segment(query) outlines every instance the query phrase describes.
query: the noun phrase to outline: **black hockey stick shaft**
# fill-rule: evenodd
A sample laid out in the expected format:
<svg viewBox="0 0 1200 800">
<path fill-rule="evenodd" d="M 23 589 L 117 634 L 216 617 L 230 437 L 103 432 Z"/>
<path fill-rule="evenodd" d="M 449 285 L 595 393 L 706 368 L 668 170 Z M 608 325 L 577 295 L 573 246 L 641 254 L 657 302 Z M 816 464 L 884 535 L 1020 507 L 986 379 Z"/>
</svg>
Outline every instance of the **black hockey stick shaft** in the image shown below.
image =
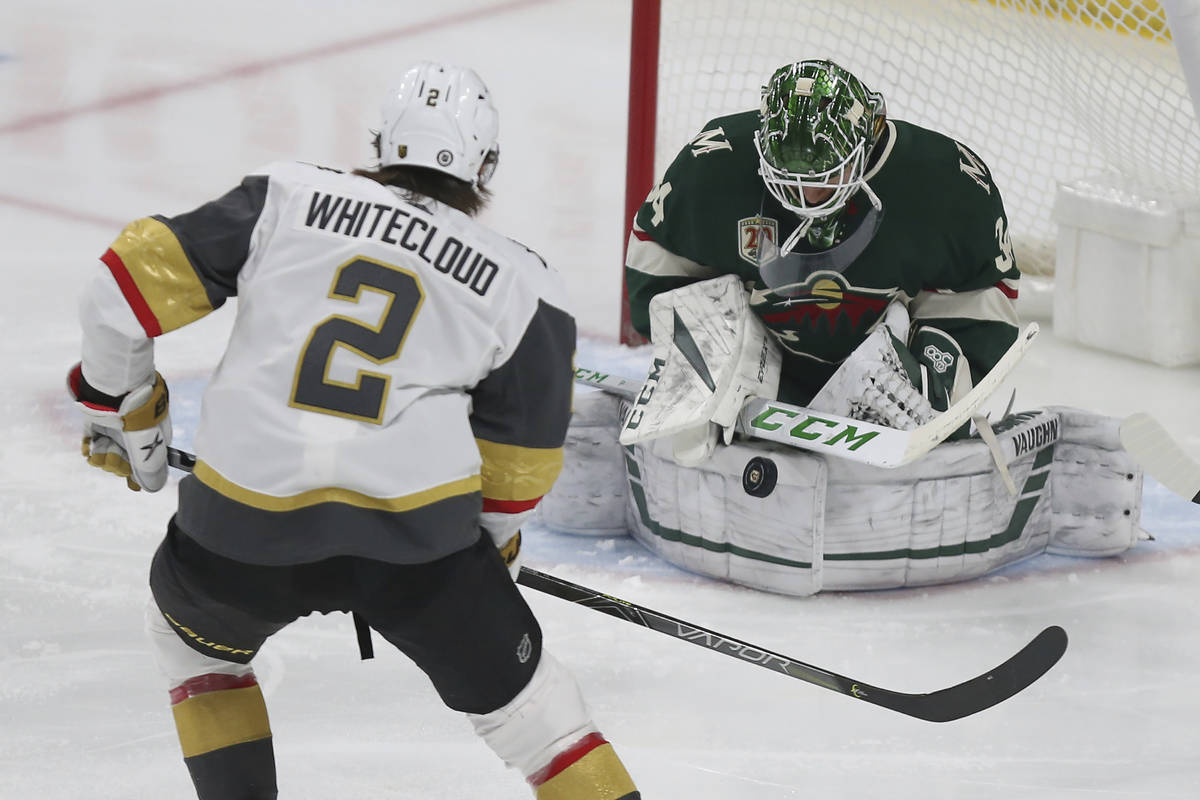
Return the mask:
<svg viewBox="0 0 1200 800">
<path fill-rule="evenodd" d="M 951 687 L 924 694 L 912 694 L 885 689 L 852 679 L 650 609 L 523 566 L 517 579 L 519 584 L 761 667 L 914 717 L 933 722 L 945 722 L 969 716 L 1006 700 L 1029 686 L 1049 670 L 1064 655 L 1068 636 L 1060 626 L 1049 626 L 1011 658 L 985 674 Z"/>
<path fill-rule="evenodd" d="M 168 446 L 167 450 L 168 462 L 169 466 L 182 471 L 188 472 L 192 472 L 196 462 L 195 456 L 189 452 Z"/>
<path fill-rule="evenodd" d="M 969 716 L 1006 700 L 1029 686 L 1049 670 L 1064 655 L 1068 636 L 1061 627 L 1052 626 L 1045 629 L 1015 655 L 985 674 L 948 688 L 924 694 L 912 694 L 885 689 L 829 671 L 648 608 L 527 567 L 522 567 L 517 580 L 519 584 L 749 663 L 910 716 L 933 722 L 945 722 Z M 175 448 L 168 448 L 168 460 L 171 467 L 190 472 L 196 463 L 194 455 Z"/>
</svg>

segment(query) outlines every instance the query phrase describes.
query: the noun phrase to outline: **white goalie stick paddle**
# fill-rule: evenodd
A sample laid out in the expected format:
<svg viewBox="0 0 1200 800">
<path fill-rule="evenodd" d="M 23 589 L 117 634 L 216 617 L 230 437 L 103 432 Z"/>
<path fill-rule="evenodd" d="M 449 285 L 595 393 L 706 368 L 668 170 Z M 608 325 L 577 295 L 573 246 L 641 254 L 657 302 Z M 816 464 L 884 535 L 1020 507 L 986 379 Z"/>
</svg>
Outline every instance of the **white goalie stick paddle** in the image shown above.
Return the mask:
<svg viewBox="0 0 1200 800">
<path fill-rule="evenodd" d="M 909 716 L 932 722 L 946 722 L 972 715 L 1006 700 L 1035 682 L 1060 660 L 1068 645 L 1067 635 L 1061 627 L 1051 626 L 1043 630 L 1015 654 L 993 669 L 965 682 L 928 693 L 907 693 L 880 687 L 818 667 L 654 610 L 527 567 L 521 567 L 516 581 L 521 585 L 626 621 L 733 658 Z M 191 472 L 196 464 L 195 455 L 169 446 L 168 463 L 180 471 Z M 369 629 L 365 621 L 355 612 L 354 619 L 363 658 L 371 658 Z"/>
<path fill-rule="evenodd" d="M 929 422 L 914 429 L 906 431 L 763 398 L 751 398 L 742 406 L 736 430 L 746 436 L 777 442 L 880 467 L 893 468 L 908 464 L 927 453 L 968 422 L 1023 358 L 1039 332 L 1038 323 L 1029 323 L 999 361 L 967 394 Z M 584 367 L 576 369 L 576 381 L 636 401 L 644 385 L 635 380 Z"/>
<path fill-rule="evenodd" d="M 1193 459 L 1180 447 L 1175 438 L 1164 426 L 1147 413 L 1135 413 L 1120 423 L 1120 440 L 1127 452 L 1153 477 L 1176 494 L 1200 505 L 1200 463 Z"/>
</svg>

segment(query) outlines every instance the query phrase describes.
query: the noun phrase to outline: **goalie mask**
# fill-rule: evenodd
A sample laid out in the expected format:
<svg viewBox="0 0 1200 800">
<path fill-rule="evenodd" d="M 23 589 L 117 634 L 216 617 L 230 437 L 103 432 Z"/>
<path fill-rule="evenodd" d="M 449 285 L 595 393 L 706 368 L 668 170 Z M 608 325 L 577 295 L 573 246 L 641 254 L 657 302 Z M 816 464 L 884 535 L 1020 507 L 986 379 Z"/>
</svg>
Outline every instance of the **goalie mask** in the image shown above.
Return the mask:
<svg viewBox="0 0 1200 800">
<path fill-rule="evenodd" d="M 492 103 L 488 89 L 472 69 L 421 61 L 407 70 L 381 107 L 382 125 L 380 133 L 380 166 L 404 165 L 425 167 L 446 173 L 476 186 L 484 186 L 491 177 L 498 162 L 498 114 Z"/>
<path fill-rule="evenodd" d="M 827 248 L 835 243 L 840 215 L 848 199 L 862 187 L 870 193 L 864 178 L 869 154 L 885 128 L 885 105 L 881 94 L 872 92 L 851 73 L 830 61 L 810 60 L 787 65 L 777 70 L 761 91 L 760 127 L 754 141 L 760 159 L 760 173 L 770 193 L 784 206 L 802 218 L 799 226 L 783 245 L 782 252 L 787 255 L 803 235 L 816 247 Z M 805 198 L 806 187 L 814 199 Z M 872 193 L 872 203 L 879 205 Z"/>
</svg>

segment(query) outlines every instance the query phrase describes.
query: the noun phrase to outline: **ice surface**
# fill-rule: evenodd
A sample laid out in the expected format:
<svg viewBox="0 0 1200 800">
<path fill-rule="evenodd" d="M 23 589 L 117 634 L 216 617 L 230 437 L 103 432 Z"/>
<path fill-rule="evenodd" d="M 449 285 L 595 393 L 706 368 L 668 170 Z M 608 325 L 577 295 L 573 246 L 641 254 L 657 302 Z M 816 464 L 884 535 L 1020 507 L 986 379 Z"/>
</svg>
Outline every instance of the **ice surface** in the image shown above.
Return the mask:
<svg viewBox="0 0 1200 800">
<path fill-rule="evenodd" d="M 488 222 L 539 251 L 566 274 L 584 335 L 579 362 L 635 366 L 640 356 L 614 346 L 621 249 L 628 3 L 603 0 L 256 2 L 176 4 L 11 0 L 0 7 L 0 222 L 4 287 L 0 301 L 0 799 L 187 798 L 191 791 L 157 675 L 140 633 L 148 561 L 174 505 L 173 491 L 138 495 L 79 460 L 76 415 L 64 396 L 62 378 L 79 351 L 75 307 L 81 281 L 124 222 L 151 213 L 179 213 L 219 193 L 264 162 L 295 158 L 345 167 L 364 162 L 376 100 L 401 65 L 425 57 L 473 65 L 491 85 L 501 110 L 502 161 Z M 1045 557 L 984 580 L 932 589 L 786 599 L 693 576 L 658 561 L 628 539 L 583 539 L 529 530 L 528 564 L 865 681 L 907 691 L 929 691 L 993 667 L 1049 623 L 1065 626 L 1072 642 L 1062 663 L 1025 693 L 974 718 L 942 725 L 923 723 L 728 659 L 553 598 L 529 593 L 553 651 L 577 673 L 604 732 L 616 743 L 647 798 L 1054 798 L 1058 800 L 1200 797 L 1200 636 L 1200 511 L 1148 480 L 1143 525 L 1158 537 L 1120 558 L 1098 561 Z M 258 667 L 272 713 L 283 797 L 522 798 L 530 794 L 438 699 L 422 674 L 383 646 L 373 662 L 359 663 L 347 616 L 302 619 L 265 648 Z M 1182 445 L 1200 456 L 1200 369 L 1165 369 L 1071 346 L 1046 333 L 1010 382 L 1022 406 L 1066 403 L 1118 415 L 1146 409 L 1180 432 Z M 171 383 L 176 430 L 185 445 L 205 377 L 217 359 L 233 313 L 231 307 L 158 343 L 158 365 Z"/>
</svg>

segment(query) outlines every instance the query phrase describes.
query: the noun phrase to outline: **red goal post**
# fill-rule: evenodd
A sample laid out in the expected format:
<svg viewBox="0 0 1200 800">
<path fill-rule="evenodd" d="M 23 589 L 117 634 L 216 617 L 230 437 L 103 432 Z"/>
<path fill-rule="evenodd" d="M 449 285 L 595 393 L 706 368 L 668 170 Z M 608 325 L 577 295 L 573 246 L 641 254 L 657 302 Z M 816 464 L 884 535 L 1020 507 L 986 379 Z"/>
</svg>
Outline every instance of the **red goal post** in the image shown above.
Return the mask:
<svg viewBox="0 0 1200 800">
<path fill-rule="evenodd" d="M 1190 0 L 727 0 L 632 0 L 630 92 L 624 231 L 627 238 L 634 213 L 672 157 L 712 117 L 756 106 L 759 85 L 782 63 L 813 57 L 837 60 L 886 97 L 889 115 L 942 131 L 967 143 L 986 160 L 1005 199 L 1019 265 L 1028 275 L 1053 276 L 1055 246 L 1054 197 L 1058 183 L 1102 176 L 1137 204 L 1152 196 L 1196 196 L 1200 191 L 1200 134 L 1184 71 L 1196 71 L 1200 13 Z M 636 343 L 623 293 L 620 339 Z"/>
</svg>

